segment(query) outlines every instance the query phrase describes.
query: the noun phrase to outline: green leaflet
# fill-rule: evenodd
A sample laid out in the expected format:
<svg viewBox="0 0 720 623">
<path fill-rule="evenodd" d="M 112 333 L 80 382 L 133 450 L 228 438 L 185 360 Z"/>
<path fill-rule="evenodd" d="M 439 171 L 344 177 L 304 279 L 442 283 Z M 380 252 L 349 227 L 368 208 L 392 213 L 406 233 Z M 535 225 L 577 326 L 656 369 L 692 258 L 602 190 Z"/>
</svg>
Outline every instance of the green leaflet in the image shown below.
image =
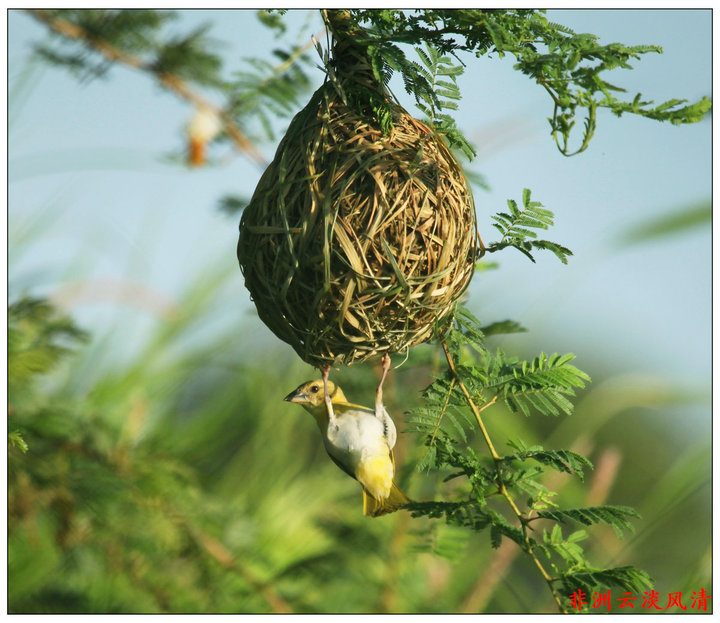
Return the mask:
<svg viewBox="0 0 720 623">
<path fill-rule="evenodd" d="M 630 518 L 640 518 L 640 515 L 633 508 L 626 506 L 603 505 L 601 506 L 566 509 L 557 509 L 545 510 L 538 513 L 538 517 L 552 520 L 564 523 L 566 519 L 571 519 L 587 526 L 597 523 L 605 523 L 612 526 L 619 539 L 623 537 L 622 529 L 626 529 L 631 531 L 635 530 L 628 520 Z"/>
<path fill-rule="evenodd" d="M 387 71 L 400 71 L 407 91 L 415 96 L 420 109 L 427 115 L 438 109 L 438 101 L 427 107 L 429 76 L 440 58 L 454 57 L 460 61 L 459 54 L 514 56 L 514 67 L 547 92 L 553 110 L 549 120 L 552 135 L 558 149 L 567 157 L 586 150 L 597 128 L 597 108 L 606 108 L 618 117 L 626 113 L 675 124 L 693 123 L 704 119 L 711 107 L 711 102 L 706 96 L 692 104 L 681 98 L 672 98 L 657 105 L 638 94 L 631 98 L 624 98 L 625 91 L 609 82 L 606 76 L 611 71 L 632 69 L 631 61 L 640 60 L 643 55 L 662 53 L 662 49 L 655 45 L 602 44 L 596 35 L 575 32 L 568 27 L 549 21 L 542 10 L 426 9 L 411 11 L 370 9 L 351 11 L 351 20 L 363 30 L 361 37 L 374 47 L 377 56 L 386 60 Z M 397 43 L 425 45 L 418 53 L 422 64 L 409 62 L 397 54 Z M 448 63 L 443 69 L 448 75 L 459 75 L 464 67 Z M 452 97 L 456 94 L 452 86 L 436 84 L 436 91 L 446 90 Z M 582 132 L 578 145 L 571 148 L 576 130 Z"/>
<path fill-rule="evenodd" d="M 532 250 L 550 250 L 562 263 L 567 264 L 567 257 L 573 255 L 571 251 L 562 245 L 550 241 L 537 239 L 537 234 L 534 229 L 546 230 L 554 224 L 552 212 L 543 208 L 541 203 L 531 200 L 531 193 L 529 189 L 523 189 L 523 209 L 519 208 L 514 200 L 508 200 L 509 212 L 501 212 L 491 217 L 494 221 L 493 226 L 501 235 L 501 239 L 486 246 L 486 252 L 495 252 L 508 247 L 513 247 L 535 262 Z"/>
<path fill-rule="evenodd" d="M 705 118 L 712 106 L 708 96 L 694 102 L 675 97 L 659 104 L 644 100 L 640 93 L 624 99 L 625 91 L 606 80 L 608 71 L 633 69 L 631 63 L 646 54 L 663 52 L 658 45 L 601 44 L 597 36 L 578 32 L 548 20 L 542 10 L 424 9 L 409 11 L 390 9 L 352 9 L 347 12 L 354 41 L 365 50 L 376 79 L 386 86 L 394 73 L 400 74 L 405 88 L 436 131 L 445 135 L 450 145 L 472 158 L 476 153 L 445 111 L 455 110 L 461 95 L 455 79 L 464 72 L 465 59 L 493 54 L 500 58 L 511 54 L 515 59 L 514 68 L 547 92 L 552 110 L 549 121 L 554 141 L 563 155 L 574 155 L 587 149 L 597 127 L 597 108 L 606 108 L 619 117 L 626 113 L 675 124 L 695 123 Z M 91 40 L 110 47 L 162 80 L 167 76 L 222 91 L 228 100 L 222 108 L 230 112 L 241 127 L 248 117 L 256 117 L 268 136 L 273 136 L 268 113 L 287 114 L 309 82 L 301 65 L 310 63 L 297 43 L 283 54 L 286 60 L 274 67 L 259 59 L 249 60 L 254 70 L 240 70 L 231 81 L 224 77 L 222 62 L 204 26 L 186 34 L 166 33 L 166 29 L 178 16 L 174 12 L 146 10 L 37 10 L 34 16 L 43 21 L 62 19 L 71 29 L 78 26 Z M 88 55 L 81 42 L 70 37 L 58 42 L 36 44 L 36 52 L 48 63 L 66 68 L 83 80 L 104 75 L 111 65 L 97 55 Z M 277 36 L 285 34 L 284 11 L 258 11 L 257 18 Z M 386 131 L 392 123 L 380 101 L 371 104 L 380 124 Z M 408 59 L 401 45 L 414 46 L 420 62 Z M 569 145 L 579 127 L 582 134 L 576 149 Z M 562 259 L 565 249 L 546 247 Z M 524 243 L 516 247 L 531 252 Z"/>
<path fill-rule="evenodd" d="M 631 566 L 624 566 L 608 569 L 585 569 L 561 575 L 563 593 L 569 596 L 574 591 L 579 589 L 588 594 L 599 588 L 617 586 L 628 592 L 640 593 L 652 587 L 654 582 L 648 573 Z"/>
<path fill-rule="evenodd" d="M 587 558 L 582 542 L 587 538 L 586 530 L 578 530 L 565 537 L 560 525 L 572 520 L 586 526 L 602 523 L 612 526 L 618 536 L 633 528 L 629 520 L 640 516 L 628 506 L 606 505 L 581 508 L 561 508 L 554 499 L 557 494 L 546 486 L 545 472 L 548 468 L 583 479 L 585 471 L 594 467 L 587 458 L 571 450 L 547 450 L 538 445 L 528 446 L 521 441 L 508 442 L 514 453 L 490 459 L 472 447 L 481 435 L 490 446 L 485 429 L 478 435 L 478 418 L 484 418 L 488 407 L 502 403 L 510 410 L 525 414 L 568 415 L 574 410 L 570 398 L 590 380 L 588 375 L 573 365 L 574 354 L 542 354 L 524 361 L 508 356 L 499 349 L 491 351 L 484 344 L 486 333 L 517 329 L 519 325 L 511 322 L 483 325 L 480 319 L 464 308 L 456 310 L 453 327 L 445 334 L 445 345 L 453 366 L 424 390 L 425 405 L 412 411 L 408 419 L 412 431 L 422 434 L 427 451 L 417 465 L 419 469 L 445 471 L 444 482 L 452 482 L 456 487 L 453 501 L 412 502 L 408 507 L 414 517 L 424 516 L 475 532 L 488 531 L 491 547 L 498 548 L 505 537 L 514 542 L 548 574 L 558 609 L 568 611 L 568 596 L 578 588 L 586 592 L 613 585 L 637 591 L 650 585 L 651 580 L 645 572 L 628 566 L 611 569 L 595 569 Z M 537 211 L 528 217 L 513 203 L 509 213 L 500 217 L 527 227 L 545 228 L 553 222 L 550 215 L 533 205 L 527 190 L 522 200 Z M 542 540 L 538 540 L 532 523 L 539 520 L 555 522 L 551 529 L 542 529 Z M 509 502 L 513 512 L 508 514 L 503 498 Z M 521 509 L 519 499 L 525 499 L 525 506 Z"/>
<path fill-rule="evenodd" d="M 545 450 L 539 446 L 535 446 L 528 448 L 522 444 L 518 445 L 509 441 L 509 445 L 519 451 L 517 453 L 503 457 L 503 461 L 510 462 L 515 460 L 524 461 L 528 459 L 532 459 L 544 465 L 549 466 L 558 471 L 576 475 L 582 480 L 584 479 L 584 469 L 592 469 L 593 465 L 588 459 L 581 455 L 568 450 Z"/>
</svg>

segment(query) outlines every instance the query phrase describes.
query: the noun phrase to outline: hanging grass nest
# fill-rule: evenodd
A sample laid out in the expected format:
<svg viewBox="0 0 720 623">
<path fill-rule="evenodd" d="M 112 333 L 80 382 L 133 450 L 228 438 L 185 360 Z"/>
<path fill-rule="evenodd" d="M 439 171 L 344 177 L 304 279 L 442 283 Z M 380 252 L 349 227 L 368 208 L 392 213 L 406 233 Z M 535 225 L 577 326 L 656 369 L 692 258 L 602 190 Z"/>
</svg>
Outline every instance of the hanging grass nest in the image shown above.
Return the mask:
<svg viewBox="0 0 720 623">
<path fill-rule="evenodd" d="M 239 264 L 261 320 L 281 339 L 290 344 L 302 359 L 313 365 L 350 364 L 383 354 L 401 352 L 432 337 L 449 320 L 473 273 L 476 259 L 475 211 L 471 191 L 458 163 L 441 138 L 398 106 L 392 103 L 392 128 L 384 134 L 375 122 L 347 103 L 347 97 L 338 81 L 327 80 L 292 121 L 242 217 L 238 247 Z"/>
</svg>

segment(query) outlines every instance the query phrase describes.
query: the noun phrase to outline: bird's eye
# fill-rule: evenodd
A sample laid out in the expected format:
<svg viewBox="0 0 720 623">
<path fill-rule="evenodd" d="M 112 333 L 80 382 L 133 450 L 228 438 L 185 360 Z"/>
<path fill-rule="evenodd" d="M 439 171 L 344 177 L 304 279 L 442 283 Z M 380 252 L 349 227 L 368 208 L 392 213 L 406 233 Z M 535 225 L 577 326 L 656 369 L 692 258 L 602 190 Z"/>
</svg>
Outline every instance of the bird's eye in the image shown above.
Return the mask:
<svg viewBox="0 0 720 623">
<path fill-rule="evenodd" d="M 319 391 L 319 387 L 316 385 L 314 385 L 310 388 L 311 392 L 316 393 Z"/>
</svg>

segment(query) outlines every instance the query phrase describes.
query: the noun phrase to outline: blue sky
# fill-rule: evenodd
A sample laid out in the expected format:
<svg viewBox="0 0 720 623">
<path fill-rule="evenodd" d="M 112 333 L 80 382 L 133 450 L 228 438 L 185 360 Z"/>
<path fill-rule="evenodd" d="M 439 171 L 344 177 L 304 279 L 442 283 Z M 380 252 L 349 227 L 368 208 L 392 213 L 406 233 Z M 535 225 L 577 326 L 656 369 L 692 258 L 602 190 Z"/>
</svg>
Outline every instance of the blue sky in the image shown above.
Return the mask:
<svg viewBox="0 0 720 623">
<path fill-rule="evenodd" d="M 655 243 L 624 247 L 618 242 L 629 227 L 711 198 L 711 122 L 679 127 L 629 116 L 619 119 L 603 113 L 589 151 L 569 159 L 554 147 L 547 121 L 553 110 L 546 92 L 512 69 L 512 60 L 466 58 L 467 70 L 460 83 L 464 98 L 457 116 L 458 124 L 478 146 L 479 157 L 471 168 L 485 176 L 492 190 L 475 190 L 480 233 L 492 240 L 491 215 L 505 208 L 507 198 L 520 199 L 524 187 L 556 215 L 556 227 L 547 237 L 569 246 L 576 253 L 567 267 L 550 255 L 539 255 L 535 266 L 511 249 L 495 257 L 501 269 L 476 275 L 471 287 L 471 308 L 487 322 L 510 317 L 520 321 L 532 331 L 522 339 L 545 351 L 575 351 L 580 361 L 613 357 L 620 372 L 633 371 L 681 379 L 691 387 L 709 389 L 711 352 L 711 242 L 709 226 Z M 192 171 L 167 161 L 167 155 L 181 150 L 190 108 L 135 71 L 116 67 L 106 79 L 81 84 L 61 70 L 37 67 L 21 89 L 31 44 L 45 35 L 43 29 L 25 14 L 9 12 L 10 149 L 9 156 L 9 287 L 11 299 L 22 292 L 48 295 L 65 305 L 82 324 L 97 334 L 117 333 L 121 356 L 129 356 L 163 317 L 157 311 L 176 302 L 190 280 L 211 265 L 230 276 L 217 295 L 225 326 L 249 327 L 258 343 L 272 344 L 276 341 L 253 314 L 234 255 L 238 223 L 216 211 L 217 199 L 226 194 L 250 195 L 262 171 L 247 160 L 220 148 L 221 166 Z M 609 80 L 658 103 L 676 96 L 694 101 L 711 93 L 711 14 L 708 10 L 622 11 L 550 11 L 549 18 L 579 31 L 597 33 L 603 43 L 661 44 L 663 55 L 647 55 L 630 71 L 616 70 Z M 248 11 L 193 11 L 182 16 L 182 24 L 212 23 L 211 35 L 221 42 L 232 67 L 244 56 L 265 56 L 276 44 Z M 107 294 L 120 283 L 142 289 L 149 307 L 116 302 Z M 302 25 L 306 14 L 293 11 L 288 18 L 291 25 Z M 397 96 L 412 110 L 400 84 L 392 83 Z M 81 284 L 91 284 L 91 295 L 77 296 Z M 269 161 L 275 145 L 260 146 Z M 316 16 L 308 33 L 321 27 Z"/>
</svg>

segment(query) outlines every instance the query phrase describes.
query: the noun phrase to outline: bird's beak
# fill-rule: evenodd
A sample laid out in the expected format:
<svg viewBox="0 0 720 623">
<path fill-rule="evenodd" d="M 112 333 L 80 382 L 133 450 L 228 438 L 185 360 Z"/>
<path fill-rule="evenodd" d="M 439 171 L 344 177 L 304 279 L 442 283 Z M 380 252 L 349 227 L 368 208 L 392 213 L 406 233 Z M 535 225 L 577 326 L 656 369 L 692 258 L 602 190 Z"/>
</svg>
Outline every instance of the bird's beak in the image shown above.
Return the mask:
<svg viewBox="0 0 720 623">
<path fill-rule="evenodd" d="M 298 390 L 294 390 L 294 391 L 287 395 L 284 399 L 284 401 L 299 403 L 307 402 L 309 397 L 304 393 Z"/>
</svg>

